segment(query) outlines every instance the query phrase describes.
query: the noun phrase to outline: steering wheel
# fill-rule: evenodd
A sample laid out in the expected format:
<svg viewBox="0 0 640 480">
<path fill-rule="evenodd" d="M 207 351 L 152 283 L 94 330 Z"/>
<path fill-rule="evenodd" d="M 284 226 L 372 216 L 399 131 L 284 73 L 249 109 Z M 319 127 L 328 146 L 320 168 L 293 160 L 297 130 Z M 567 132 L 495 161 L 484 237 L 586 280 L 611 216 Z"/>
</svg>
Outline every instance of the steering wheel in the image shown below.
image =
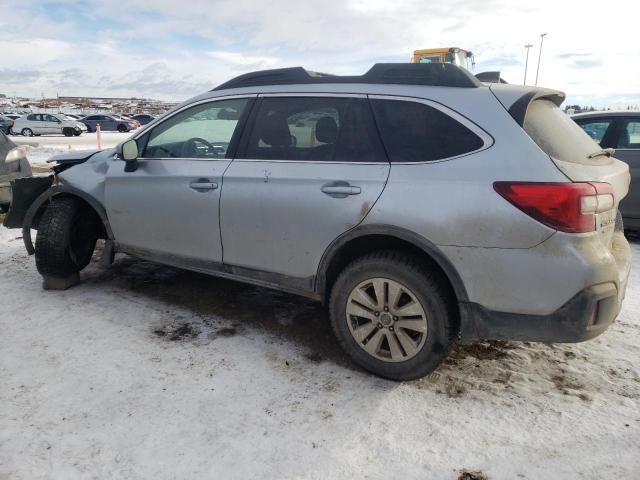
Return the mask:
<svg viewBox="0 0 640 480">
<path fill-rule="evenodd" d="M 207 150 L 206 154 L 212 154 L 215 156 L 217 156 L 215 148 L 211 143 L 204 139 L 199 137 L 195 137 L 187 140 L 183 143 L 182 148 L 181 156 L 185 158 L 199 157 L 203 156 L 203 151 L 198 146 L 199 143 L 205 146 Z"/>
</svg>

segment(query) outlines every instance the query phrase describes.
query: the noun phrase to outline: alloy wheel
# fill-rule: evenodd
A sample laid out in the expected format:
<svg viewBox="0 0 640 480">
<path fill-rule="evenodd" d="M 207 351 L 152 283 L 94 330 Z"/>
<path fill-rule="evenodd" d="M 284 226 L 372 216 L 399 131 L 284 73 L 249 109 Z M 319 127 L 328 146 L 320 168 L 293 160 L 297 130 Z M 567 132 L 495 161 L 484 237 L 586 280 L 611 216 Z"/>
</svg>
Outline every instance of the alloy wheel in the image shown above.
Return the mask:
<svg viewBox="0 0 640 480">
<path fill-rule="evenodd" d="M 346 319 L 351 334 L 360 347 L 377 359 L 389 362 L 399 362 L 408 360 L 418 354 L 426 341 L 428 328 L 428 319 L 425 310 L 413 292 L 407 287 L 399 282 L 385 278 L 373 278 L 363 281 L 353 289 L 347 300 Z"/>
</svg>

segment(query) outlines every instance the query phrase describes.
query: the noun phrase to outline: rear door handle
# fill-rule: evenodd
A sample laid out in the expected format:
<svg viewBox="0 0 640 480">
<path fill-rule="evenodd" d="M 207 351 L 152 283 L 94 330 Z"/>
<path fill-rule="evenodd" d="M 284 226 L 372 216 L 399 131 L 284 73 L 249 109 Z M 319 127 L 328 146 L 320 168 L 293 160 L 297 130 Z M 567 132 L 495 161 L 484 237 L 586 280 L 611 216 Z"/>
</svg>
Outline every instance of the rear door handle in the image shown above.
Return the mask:
<svg viewBox="0 0 640 480">
<path fill-rule="evenodd" d="M 212 182 L 208 179 L 201 178 L 196 181 L 194 181 L 189 184 L 190 188 L 196 191 L 201 192 L 205 192 L 210 190 L 214 190 L 218 188 L 218 183 Z"/>
<path fill-rule="evenodd" d="M 361 193 L 361 188 L 358 186 L 353 186 L 346 182 L 334 182 L 326 184 L 321 187 L 321 191 L 326 194 L 335 198 L 344 198 L 350 195 L 357 195 Z"/>
</svg>

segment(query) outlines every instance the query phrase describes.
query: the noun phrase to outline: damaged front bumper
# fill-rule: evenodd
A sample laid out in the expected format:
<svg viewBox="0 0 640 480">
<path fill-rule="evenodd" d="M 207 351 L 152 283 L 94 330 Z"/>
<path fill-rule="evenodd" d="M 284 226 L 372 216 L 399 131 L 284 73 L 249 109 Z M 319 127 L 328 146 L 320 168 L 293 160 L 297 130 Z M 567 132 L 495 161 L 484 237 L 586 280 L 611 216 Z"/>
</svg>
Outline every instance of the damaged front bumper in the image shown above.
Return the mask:
<svg viewBox="0 0 640 480">
<path fill-rule="evenodd" d="M 49 191 L 53 184 L 54 180 L 54 175 L 43 177 L 28 177 L 15 179 L 11 182 L 12 194 L 12 200 L 9 211 L 4 220 L 3 225 L 7 228 L 22 228 L 25 246 L 29 254 L 33 254 L 34 250 L 30 230 L 33 226 L 37 227 L 37 223 L 39 219 L 35 217 L 43 202 L 50 196 Z"/>
</svg>

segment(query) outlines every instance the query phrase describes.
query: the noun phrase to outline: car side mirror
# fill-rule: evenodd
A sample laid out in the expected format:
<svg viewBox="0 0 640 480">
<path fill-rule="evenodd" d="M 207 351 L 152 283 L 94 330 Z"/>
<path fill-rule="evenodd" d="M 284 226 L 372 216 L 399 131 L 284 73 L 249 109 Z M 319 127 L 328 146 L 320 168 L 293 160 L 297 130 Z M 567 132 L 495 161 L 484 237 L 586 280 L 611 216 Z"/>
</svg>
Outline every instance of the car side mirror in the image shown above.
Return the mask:
<svg viewBox="0 0 640 480">
<path fill-rule="evenodd" d="M 123 143 L 121 147 L 121 158 L 126 162 L 124 167 L 125 172 L 133 172 L 137 170 L 138 166 L 138 162 L 137 158 L 139 153 L 137 143 L 135 140 L 131 139 Z"/>
</svg>

